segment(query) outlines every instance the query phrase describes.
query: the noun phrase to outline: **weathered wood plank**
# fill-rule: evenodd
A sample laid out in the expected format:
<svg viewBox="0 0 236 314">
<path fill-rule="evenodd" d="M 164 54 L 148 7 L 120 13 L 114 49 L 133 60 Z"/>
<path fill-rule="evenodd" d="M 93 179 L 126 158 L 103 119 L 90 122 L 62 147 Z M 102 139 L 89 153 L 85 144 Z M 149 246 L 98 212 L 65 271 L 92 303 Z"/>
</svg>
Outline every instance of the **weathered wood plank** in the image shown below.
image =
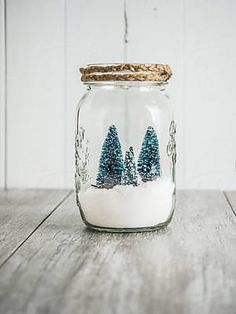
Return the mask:
<svg viewBox="0 0 236 314">
<path fill-rule="evenodd" d="M 150 314 L 163 313 L 199 314 L 208 313 L 235 313 L 236 303 L 235 299 L 236 291 L 236 220 L 222 192 L 193 192 L 179 192 L 176 213 L 170 227 L 160 232 L 137 234 L 109 234 L 92 232 L 85 228 L 80 220 L 78 211 L 74 204 L 74 195 L 69 198 L 49 217 L 0 270 L 0 312 L 5 314 L 16 313 L 76 313 L 91 314 L 96 313 L 109 314 L 146 313 Z"/>
<path fill-rule="evenodd" d="M 12 190 L 7 191 L 1 190 L 0 193 L 0 266 L 8 258 L 40 224 L 54 209 L 68 195 L 69 191 L 61 190 Z"/>
<path fill-rule="evenodd" d="M 230 206 L 236 216 L 236 191 L 228 191 L 226 192 L 225 193 L 226 198 L 230 205 Z"/>
</svg>

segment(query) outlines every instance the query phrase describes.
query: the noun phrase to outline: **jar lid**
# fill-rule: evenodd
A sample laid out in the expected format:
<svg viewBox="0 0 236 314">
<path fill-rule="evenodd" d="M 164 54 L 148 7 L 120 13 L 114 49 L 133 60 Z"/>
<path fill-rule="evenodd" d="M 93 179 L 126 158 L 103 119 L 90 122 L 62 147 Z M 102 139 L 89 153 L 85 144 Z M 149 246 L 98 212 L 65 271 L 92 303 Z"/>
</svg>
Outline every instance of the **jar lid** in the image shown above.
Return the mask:
<svg viewBox="0 0 236 314">
<path fill-rule="evenodd" d="M 104 81 L 156 81 L 165 82 L 171 77 L 172 73 L 171 69 L 168 65 L 158 64 L 138 64 L 123 63 L 119 64 L 90 64 L 83 68 L 80 68 L 81 75 L 81 81 L 85 82 Z"/>
</svg>

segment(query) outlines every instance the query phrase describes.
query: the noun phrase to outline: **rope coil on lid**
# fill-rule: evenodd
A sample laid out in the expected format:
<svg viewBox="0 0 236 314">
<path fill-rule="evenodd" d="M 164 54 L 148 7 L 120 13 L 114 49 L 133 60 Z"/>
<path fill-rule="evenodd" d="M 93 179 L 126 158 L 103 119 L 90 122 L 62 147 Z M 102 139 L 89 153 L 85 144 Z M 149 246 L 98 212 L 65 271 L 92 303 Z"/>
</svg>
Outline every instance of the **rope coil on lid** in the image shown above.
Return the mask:
<svg viewBox="0 0 236 314">
<path fill-rule="evenodd" d="M 172 73 L 171 69 L 168 65 L 158 64 L 118 64 L 114 65 L 90 65 L 84 68 L 80 68 L 81 75 L 81 79 L 83 82 L 102 81 L 167 81 L 171 77 Z"/>
</svg>

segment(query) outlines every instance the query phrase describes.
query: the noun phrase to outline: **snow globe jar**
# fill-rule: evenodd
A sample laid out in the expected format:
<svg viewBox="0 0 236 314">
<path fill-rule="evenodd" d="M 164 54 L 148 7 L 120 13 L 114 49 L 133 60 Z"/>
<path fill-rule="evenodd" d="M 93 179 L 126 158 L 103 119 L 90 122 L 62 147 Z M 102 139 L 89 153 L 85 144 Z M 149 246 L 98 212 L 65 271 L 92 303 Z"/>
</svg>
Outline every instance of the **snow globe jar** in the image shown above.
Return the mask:
<svg viewBox="0 0 236 314">
<path fill-rule="evenodd" d="M 158 64 L 96 64 L 81 68 L 82 80 L 87 87 L 87 90 L 79 103 L 76 114 L 75 166 L 76 200 L 84 223 L 91 228 L 103 231 L 123 232 L 155 230 L 168 225 L 172 218 L 175 202 L 175 173 L 176 151 L 175 135 L 176 129 L 169 103 L 169 99 L 165 92 L 165 87 L 171 75 L 170 66 Z"/>
</svg>

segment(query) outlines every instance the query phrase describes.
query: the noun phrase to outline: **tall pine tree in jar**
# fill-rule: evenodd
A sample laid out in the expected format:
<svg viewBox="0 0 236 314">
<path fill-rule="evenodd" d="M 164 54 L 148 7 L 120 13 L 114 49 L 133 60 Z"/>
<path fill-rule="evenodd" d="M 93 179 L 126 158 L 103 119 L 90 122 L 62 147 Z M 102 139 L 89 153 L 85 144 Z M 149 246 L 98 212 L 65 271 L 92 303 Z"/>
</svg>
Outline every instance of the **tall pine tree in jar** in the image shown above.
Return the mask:
<svg viewBox="0 0 236 314">
<path fill-rule="evenodd" d="M 118 136 L 116 127 L 113 125 L 109 127 L 108 133 L 105 140 L 103 145 L 99 163 L 99 168 L 97 176 L 96 183 L 97 187 L 111 188 L 116 185 L 121 184 L 123 168 L 124 168 L 123 161 L 121 146 Z"/>
<path fill-rule="evenodd" d="M 161 170 L 160 167 L 160 161 L 159 144 L 158 140 L 157 135 L 153 127 L 149 126 L 147 129 L 142 145 L 138 160 L 138 172 L 143 182 L 152 181 L 157 179 L 160 175 Z"/>
</svg>

